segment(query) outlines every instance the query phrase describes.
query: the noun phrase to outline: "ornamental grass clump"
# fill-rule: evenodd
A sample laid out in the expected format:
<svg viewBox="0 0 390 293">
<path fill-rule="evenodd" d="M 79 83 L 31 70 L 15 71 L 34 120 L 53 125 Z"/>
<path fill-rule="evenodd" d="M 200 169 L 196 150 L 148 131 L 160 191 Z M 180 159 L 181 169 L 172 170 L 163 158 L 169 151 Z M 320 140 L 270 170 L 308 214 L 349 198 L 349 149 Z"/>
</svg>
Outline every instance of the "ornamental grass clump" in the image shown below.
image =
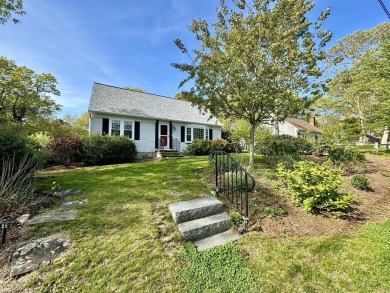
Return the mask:
<svg viewBox="0 0 390 293">
<path fill-rule="evenodd" d="M 303 206 L 304 210 L 309 213 L 326 212 L 333 214 L 338 215 L 350 207 L 353 200 L 353 195 L 338 194 L 337 190 L 343 183 L 340 171 L 332 168 L 331 163 L 326 162 L 326 163 L 320 166 L 313 162 L 301 161 L 295 164 L 292 170 L 286 169 L 282 163 L 278 164 L 277 173 L 280 178 L 291 194 L 292 203 L 299 206 Z"/>
</svg>

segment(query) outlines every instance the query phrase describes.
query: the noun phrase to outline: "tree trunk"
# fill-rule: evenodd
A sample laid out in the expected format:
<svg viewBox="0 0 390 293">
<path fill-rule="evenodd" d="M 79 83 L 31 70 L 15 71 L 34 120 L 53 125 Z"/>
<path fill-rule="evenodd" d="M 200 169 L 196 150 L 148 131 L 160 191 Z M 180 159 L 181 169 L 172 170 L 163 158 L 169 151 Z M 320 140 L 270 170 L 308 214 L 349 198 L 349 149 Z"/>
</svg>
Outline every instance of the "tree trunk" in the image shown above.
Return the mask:
<svg viewBox="0 0 390 293">
<path fill-rule="evenodd" d="M 255 124 L 251 124 L 250 126 L 250 130 L 249 147 L 249 170 L 252 170 L 254 165 L 254 142 L 255 130 L 256 126 Z"/>
</svg>

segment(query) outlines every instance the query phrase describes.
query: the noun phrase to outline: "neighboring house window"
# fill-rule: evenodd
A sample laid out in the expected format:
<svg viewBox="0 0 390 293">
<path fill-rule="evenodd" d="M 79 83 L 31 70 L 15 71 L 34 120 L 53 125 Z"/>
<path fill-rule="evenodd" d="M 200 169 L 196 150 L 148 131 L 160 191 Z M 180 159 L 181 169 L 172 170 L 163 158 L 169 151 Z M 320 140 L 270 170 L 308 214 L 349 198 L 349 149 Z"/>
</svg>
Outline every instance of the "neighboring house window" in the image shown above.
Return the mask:
<svg viewBox="0 0 390 293">
<path fill-rule="evenodd" d="M 192 128 L 187 128 L 186 131 L 186 142 L 191 142 L 192 140 Z"/>
<path fill-rule="evenodd" d="M 207 128 L 205 131 L 205 139 L 208 140 L 209 140 L 209 131 Z"/>
<path fill-rule="evenodd" d="M 111 127 L 111 135 L 115 135 L 119 136 L 120 134 L 120 120 L 112 120 Z"/>
<path fill-rule="evenodd" d="M 204 133 L 205 133 L 204 129 L 199 128 L 195 128 L 193 129 L 194 131 L 194 140 L 197 139 L 205 139 Z"/>
<path fill-rule="evenodd" d="M 306 138 L 306 133 L 300 132 L 298 132 L 298 137 Z"/>
<path fill-rule="evenodd" d="M 132 135 L 133 125 L 132 121 L 124 121 L 124 131 L 123 135 L 130 138 L 131 140 L 133 137 Z"/>
</svg>

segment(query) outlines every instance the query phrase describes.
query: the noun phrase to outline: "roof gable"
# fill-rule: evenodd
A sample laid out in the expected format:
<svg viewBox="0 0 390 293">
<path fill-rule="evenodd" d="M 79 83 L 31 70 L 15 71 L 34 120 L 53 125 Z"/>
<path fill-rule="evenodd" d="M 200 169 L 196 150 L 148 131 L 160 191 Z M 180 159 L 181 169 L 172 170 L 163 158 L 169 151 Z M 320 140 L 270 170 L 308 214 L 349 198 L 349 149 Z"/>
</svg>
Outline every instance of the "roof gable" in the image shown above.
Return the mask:
<svg viewBox="0 0 390 293">
<path fill-rule="evenodd" d="M 222 126 L 221 122 L 214 117 L 210 118 L 210 114 L 205 111 L 200 112 L 197 107 L 193 107 L 190 102 L 178 100 L 153 94 L 137 92 L 120 88 L 97 83 L 94 83 L 88 110 L 89 112 L 93 112 L 131 116 L 142 118 L 156 119 L 165 120 L 204 124 L 216 126 Z"/>
<path fill-rule="evenodd" d="M 307 132 L 305 131 L 307 131 L 311 133 L 318 133 L 323 134 L 324 132 L 324 131 L 317 127 L 301 119 L 295 118 L 286 118 L 285 121 L 299 130 Z"/>
</svg>

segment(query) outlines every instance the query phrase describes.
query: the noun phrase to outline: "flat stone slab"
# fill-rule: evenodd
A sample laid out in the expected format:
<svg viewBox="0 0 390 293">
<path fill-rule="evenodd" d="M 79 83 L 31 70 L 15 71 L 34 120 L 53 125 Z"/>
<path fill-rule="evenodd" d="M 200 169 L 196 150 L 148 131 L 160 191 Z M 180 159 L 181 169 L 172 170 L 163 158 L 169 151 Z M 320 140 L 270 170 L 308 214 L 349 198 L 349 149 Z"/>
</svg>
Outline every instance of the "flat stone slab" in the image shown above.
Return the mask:
<svg viewBox="0 0 390 293">
<path fill-rule="evenodd" d="M 64 212 L 55 212 L 39 214 L 35 216 L 26 222 L 25 225 L 29 225 L 41 223 L 56 221 L 70 220 L 74 220 L 75 219 L 77 215 L 77 211 L 68 211 Z"/>
<path fill-rule="evenodd" d="M 239 235 L 235 234 L 230 231 L 226 231 L 226 232 L 221 233 L 199 240 L 193 242 L 193 243 L 197 248 L 198 251 L 202 251 L 207 249 L 225 244 L 231 242 L 239 240 Z"/>
<path fill-rule="evenodd" d="M 79 193 L 82 191 L 79 189 L 68 189 L 66 190 L 60 190 L 54 193 L 52 190 L 46 190 L 39 192 L 46 195 L 51 195 L 59 197 L 64 197 L 75 194 Z"/>
<path fill-rule="evenodd" d="M 17 221 L 22 225 L 24 225 L 30 218 L 31 217 L 30 214 L 25 214 L 17 218 Z"/>
<path fill-rule="evenodd" d="M 65 190 L 60 190 L 55 193 L 55 196 L 62 197 L 64 197 L 78 193 L 82 192 L 81 191 L 80 189 L 69 189 Z"/>
<path fill-rule="evenodd" d="M 189 194 L 191 192 L 187 191 L 183 191 L 185 192 L 171 192 L 170 195 L 176 197 L 178 197 Z"/>
<path fill-rule="evenodd" d="M 85 204 L 86 202 L 86 200 L 76 200 L 74 201 L 66 202 L 61 205 L 60 208 L 64 209 L 69 208 L 80 206 Z"/>
<path fill-rule="evenodd" d="M 214 197 L 203 197 L 205 198 L 194 199 L 196 200 L 185 201 L 173 203 L 169 205 L 169 209 L 172 215 L 175 222 L 180 223 L 186 222 L 216 214 L 223 213 L 223 203 Z"/>
<path fill-rule="evenodd" d="M 24 243 L 19 245 L 17 249 L 12 256 L 11 265 L 11 270 L 10 274 L 12 278 L 19 275 L 25 274 L 37 269 L 40 265 L 49 263 L 60 256 L 70 248 L 71 242 L 68 235 L 64 234 L 55 235 L 39 239 Z"/>
<path fill-rule="evenodd" d="M 213 235 L 224 232 L 230 229 L 231 225 L 231 217 L 225 213 L 221 213 L 219 214 L 210 216 L 178 224 L 178 228 L 182 235 L 183 239 L 188 240 L 197 240 L 212 236 Z"/>
</svg>

